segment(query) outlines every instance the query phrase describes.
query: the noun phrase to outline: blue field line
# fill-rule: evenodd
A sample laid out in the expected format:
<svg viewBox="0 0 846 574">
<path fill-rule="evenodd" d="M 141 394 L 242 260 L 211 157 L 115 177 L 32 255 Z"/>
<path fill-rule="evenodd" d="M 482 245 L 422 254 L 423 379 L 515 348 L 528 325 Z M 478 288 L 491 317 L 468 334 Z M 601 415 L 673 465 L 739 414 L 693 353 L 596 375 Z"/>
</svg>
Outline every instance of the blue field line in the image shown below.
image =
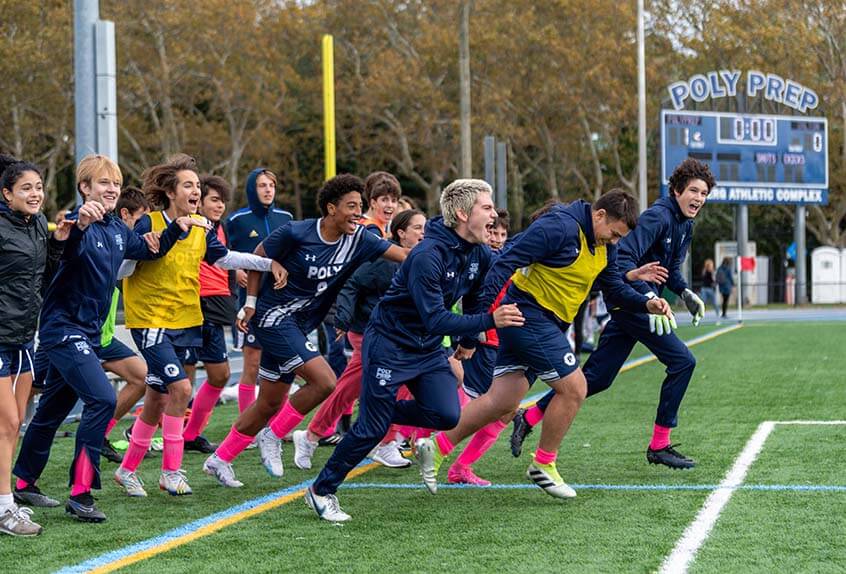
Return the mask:
<svg viewBox="0 0 846 574">
<path fill-rule="evenodd" d="M 208 525 L 276 499 L 296 492 L 305 488 L 311 484 L 311 479 L 300 483 L 244 502 L 238 505 L 183 525 L 152 538 L 107 553 L 72 566 L 65 567 L 57 571 L 57 574 L 83 573 L 106 565 L 115 562 L 135 553 L 149 549 L 190 533 Z"/>
<path fill-rule="evenodd" d="M 571 487 L 577 490 L 632 491 L 712 491 L 722 488 L 716 484 L 685 485 L 659 484 L 570 484 Z M 846 492 L 846 486 L 838 485 L 790 485 L 744 484 L 730 489 L 733 490 L 806 492 Z M 495 484 L 488 486 L 481 486 L 465 484 L 447 484 L 438 484 L 438 489 L 475 490 L 516 490 L 537 489 L 538 487 L 530 483 L 510 484 Z M 370 489 L 405 490 L 424 489 L 423 483 L 343 483 L 340 488 L 347 490 Z"/>
</svg>

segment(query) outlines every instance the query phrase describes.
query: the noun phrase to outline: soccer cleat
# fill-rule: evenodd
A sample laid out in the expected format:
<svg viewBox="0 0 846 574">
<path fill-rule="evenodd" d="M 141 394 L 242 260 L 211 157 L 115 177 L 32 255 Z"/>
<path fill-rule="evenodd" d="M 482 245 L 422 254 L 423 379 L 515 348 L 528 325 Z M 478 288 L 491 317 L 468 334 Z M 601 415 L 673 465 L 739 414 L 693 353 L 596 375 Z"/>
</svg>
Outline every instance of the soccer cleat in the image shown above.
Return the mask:
<svg viewBox="0 0 846 574">
<path fill-rule="evenodd" d="M 264 428 L 256 437 L 262 463 L 266 470 L 272 477 L 281 478 L 284 474 L 284 469 L 282 461 L 282 441 L 275 436 L 270 428 Z"/>
<path fill-rule="evenodd" d="M 107 460 L 113 463 L 120 464 L 123 458 L 122 454 L 116 451 L 114 447 L 108 439 L 109 438 L 104 438 L 103 444 L 101 448 L 101 456 Z"/>
<path fill-rule="evenodd" d="M 207 475 L 212 476 L 223 486 L 233 488 L 240 488 L 244 484 L 236 478 L 232 464 L 227 462 L 220 458 L 216 454 L 212 454 L 204 463 L 203 470 Z"/>
<path fill-rule="evenodd" d="M 412 461 L 403 457 L 395 441 L 388 442 L 390 443 L 377 445 L 368 455 L 368 457 L 388 468 L 406 468 L 412 465 Z"/>
<path fill-rule="evenodd" d="M 315 511 L 320 519 L 332 522 L 345 522 L 351 519 L 351 516 L 346 513 L 340 508 L 338 500 L 334 494 L 330 494 L 323 496 L 318 495 L 313 491 L 313 487 L 308 487 L 304 497 L 308 507 Z"/>
<path fill-rule="evenodd" d="M 203 435 L 197 435 L 195 439 L 191 440 L 184 440 L 184 451 L 193 451 L 208 454 L 215 452 L 217 445 L 211 443 Z"/>
<path fill-rule="evenodd" d="M 492 484 L 491 482 L 480 477 L 475 474 L 472 468 L 472 466 L 460 464 L 456 461 L 449 469 L 447 479 L 449 483 L 458 484 L 465 484 L 484 487 Z"/>
<path fill-rule="evenodd" d="M 85 492 L 78 495 L 70 497 L 67 501 L 65 507 L 65 512 L 80 521 L 85 522 L 93 522 L 98 523 L 106 520 L 106 515 L 95 506 L 94 499 L 90 492 Z"/>
<path fill-rule="evenodd" d="M 319 445 L 315 442 L 309 441 L 307 431 L 303 430 L 293 431 L 292 440 L 294 447 L 294 462 L 298 469 L 308 470 L 312 468 L 312 458 L 315 451 Z"/>
<path fill-rule="evenodd" d="M 42 493 L 36 485 L 32 484 L 23 489 L 15 489 L 13 493 L 14 500 L 17 504 L 35 507 L 50 508 L 60 506 L 60 502 Z"/>
<path fill-rule="evenodd" d="M 526 473 L 527 478 L 533 482 L 551 496 L 564 499 L 568 498 L 572 498 L 576 496 L 576 492 L 564 482 L 558 472 L 554 462 L 547 464 L 540 464 L 534 460 L 529 466 Z"/>
<path fill-rule="evenodd" d="M 415 444 L 416 448 L 416 454 L 424 484 L 432 495 L 437 493 L 437 476 L 439 468 L 445 457 L 440 451 L 433 438 L 426 438 L 424 439 L 418 439 Z"/>
<path fill-rule="evenodd" d="M 138 477 L 136 473 L 120 466 L 114 473 L 114 481 L 125 490 L 128 496 L 133 497 L 146 497 L 147 493 L 144 488 L 142 480 Z"/>
<path fill-rule="evenodd" d="M 343 435 L 337 432 L 336 432 L 331 435 L 321 438 L 318 442 L 319 446 L 336 446 L 343 439 Z"/>
<path fill-rule="evenodd" d="M 510 440 L 511 452 L 514 457 L 521 457 L 523 444 L 528 435 L 532 433 L 533 427 L 528 422 L 525 417 L 526 409 L 518 409 L 513 420 L 513 428 Z"/>
<path fill-rule="evenodd" d="M 0 533 L 13 536 L 28 537 L 38 536 L 43 530 L 41 526 L 31 520 L 32 511 L 30 508 L 13 505 L 0 515 Z"/>
<path fill-rule="evenodd" d="M 187 481 L 184 471 L 180 469 L 175 471 L 169 471 L 163 470 L 159 480 L 159 486 L 161 490 L 167 491 L 170 495 L 175 496 L 191 495 L 193 491 Z"/>
<path fill-rule="evenodd" d="M 689 469 L 695 466 L 695 461 L 675 450 L 674 446 L 679 446 L 670 444 L 664 448 L 655 450 L 648 448 L 646 453 L 647 461 L 651 464 L 661 464 L 674 469 Z"/>
</svg>

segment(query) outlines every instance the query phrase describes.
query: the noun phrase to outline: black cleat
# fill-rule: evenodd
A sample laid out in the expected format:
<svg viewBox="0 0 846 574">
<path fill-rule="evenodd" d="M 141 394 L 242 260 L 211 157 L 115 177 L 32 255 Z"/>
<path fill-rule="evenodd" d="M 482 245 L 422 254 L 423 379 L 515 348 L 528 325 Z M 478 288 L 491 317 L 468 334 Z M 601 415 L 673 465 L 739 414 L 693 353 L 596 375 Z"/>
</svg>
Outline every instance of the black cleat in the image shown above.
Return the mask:
<svg viewBox="0 0 846 574">
<path fill-rule="evenodd" d="M 679 446 L 671 444 L 661 449 L 655 450 L 648 448 L 646 453 L 647 461 L 651 464 L 661 464 L 674 469 L 689 469 L 695 466 L 695 461 L 675 450 L 674 446 Z"/>
<path fill-rule="evenodd" d="M 528 422 L 525 417 L 526 409 L 518 409 L 513 420 L 513 428 L 510 440 L 511 452 L 514 457 L 521 457 L 523 444 L 528 435 L 532 432 L 533 428 Z"/>
<path fill-rule="evenodd" d="M 215 452 L 217 445 L 210 443 L 203 435 L 198 435 L 195 439 L 188 441 L 190 440 L 184 440 L 184 450 L 187 451 L 189 450 L 209 454 Z"/>
<path fill-rule="evenodd" d="M 322 438 L 318 440 L 319 446 L 334 446 L 340 443 L 344 435 L 336 432 L 331 435 Z"/>
<path fill-rule="evenodd" d="M 98 523 L 106 520 L 106 515 L 95 506 L 93 497 L 89 491 L 75 496 L 71 496 L 67 501 L 65 507 L 66 513 L 83 522 L 93 522 Z"/>
<path fill-rule="evenodd" d="M 13 493 L 14 500 L 17 504 L 26 506 L 46 508 L 58 507 L 60 502 L 42 493 L 38 487 L 33 484 L 23 489 L 15 489 Z"/>
<path fill-rule="evenodd" d="M 107 460 L 113 463 L 119 464 L 122 462 L 123 456 L 121 453 L 117 452 L 111 443 L 107 438 L 103 438 L 105 439 L 101 448 L 101 456 Z"/>
<path fill-rule="evenodd" d="M 123 434 L 127 442 L 131 442 L 132 425 L 123 430 Z M 148 449 L 148 450 L 144 455 L 144 460 L 149 459 L 154 457 L 154 452 L 152 449 Z"/>
</svg>

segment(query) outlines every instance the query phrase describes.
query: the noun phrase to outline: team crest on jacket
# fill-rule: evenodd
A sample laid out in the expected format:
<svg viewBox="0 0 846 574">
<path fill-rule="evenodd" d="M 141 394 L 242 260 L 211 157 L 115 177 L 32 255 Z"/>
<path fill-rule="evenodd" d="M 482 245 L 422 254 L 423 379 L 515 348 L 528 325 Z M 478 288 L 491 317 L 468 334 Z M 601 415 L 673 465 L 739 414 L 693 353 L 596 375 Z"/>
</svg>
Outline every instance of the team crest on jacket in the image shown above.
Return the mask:
<svg viewBox="0 0 846 574">
<path fill-rule="evenodd" d="M 124 251 L 124 245 L 123 238 L 121 234 L 115 234 L 114 236 L 115 242 L 117 246 L 120 251 Z"/>
<path fill-rule="evenodd" d="M 477 262 L 472 262 L 469 268 L 469 274 L 468 278 L 469 280 L 473 280 L 478 272 L 479 270 L 479 263 Z"/>
</svg>

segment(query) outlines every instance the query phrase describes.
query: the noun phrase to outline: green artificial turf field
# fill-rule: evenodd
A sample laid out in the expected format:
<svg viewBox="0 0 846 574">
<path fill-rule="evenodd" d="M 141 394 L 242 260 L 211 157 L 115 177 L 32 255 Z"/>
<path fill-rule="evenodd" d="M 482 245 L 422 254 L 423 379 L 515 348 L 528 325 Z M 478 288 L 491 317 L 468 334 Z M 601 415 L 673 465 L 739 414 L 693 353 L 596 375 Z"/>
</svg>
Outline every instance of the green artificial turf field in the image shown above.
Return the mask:
<svg viewBox="0 0 846 574">
<path fill-rule="evenodd" d="M 103 462 L 103 484 L 97 503 L 109 516 L 103 525 L 79 524 L 66 517 L 61 509 L 37 509 L 33 517 L 46 528 L 38 539 L 0 538 L 0 563 L 31 574 L 54 571 L 101 571 L 133 552 L 126 547 L 152 539 L 149 554 L 121 569 L 127 572 L 615 572 L 657 572 L 762 421 L 842 420 L 846 383 L 846 323 L 751 324 L 696 346 L 697 368 L 680 413 L 680 426 L 672 437 L 699 465 L 689 472 L 647 465 L 645 456 L 664 368 L 654 361 L 622 373 L 611 390 L 587 401 L 559 452 L 558 466 L 563 478 L 576 488 L 579 497 L 564 502 L 550 498 L 525 480 L 524 473 L 539 432 L 529 436 L 522 459 L 512 458 L 507 443 L 510 427 L 474 469 L 497 488 L 443 488 L 433 497 L 421 486 L 416 466 L 403 470 L 375 468 L 352 480 L 337 494 L 353 521 L 339 527 L 317 520 L 300 498 L 301 485 L 315 476 L 332 449 L 319 448 L 311 472 L 294 468 L 291 445 L 285 448 L 286 477 L 272 480 L 261 467 L 257 450 L 246 451 L 234 464 L 243 489 L 224 489 L 200 471 L 205 455 L 186 453 L 184 465 L 195 495 L 176 499 L 157 490 L 159 458 L 144 461 L 139 472 L 151 496 L 145 499 L 128 499 L 111 480 L 115 465 Z M 842 572 L 846 566 L 846 459 L 842 456 L 846 425 L 775 425 L 739 488 L 734 490 L 690 566 L 689 572 Z M 278 498 L 290 491 L 290 501 L 200 537 L 214 520 L 193 522 L 259 497 Z M 64 499 L 72 438 L 58 438 L 41 486 L 45 492 Z M 238 411 L 231 403 L 216 410 L 206 436 L 215 442 L 223 438 Z M 173 530 L 198 537 L 163 552 L 161 535 Z M 684 340 L 715 330 L 682 328 Z M 547 390 L 538 382 L 531 393 Z M 638 347 L 631 358 L 644 354 Z M 440 477 L 446 481 L 446 462 Z"/>
</svg>

